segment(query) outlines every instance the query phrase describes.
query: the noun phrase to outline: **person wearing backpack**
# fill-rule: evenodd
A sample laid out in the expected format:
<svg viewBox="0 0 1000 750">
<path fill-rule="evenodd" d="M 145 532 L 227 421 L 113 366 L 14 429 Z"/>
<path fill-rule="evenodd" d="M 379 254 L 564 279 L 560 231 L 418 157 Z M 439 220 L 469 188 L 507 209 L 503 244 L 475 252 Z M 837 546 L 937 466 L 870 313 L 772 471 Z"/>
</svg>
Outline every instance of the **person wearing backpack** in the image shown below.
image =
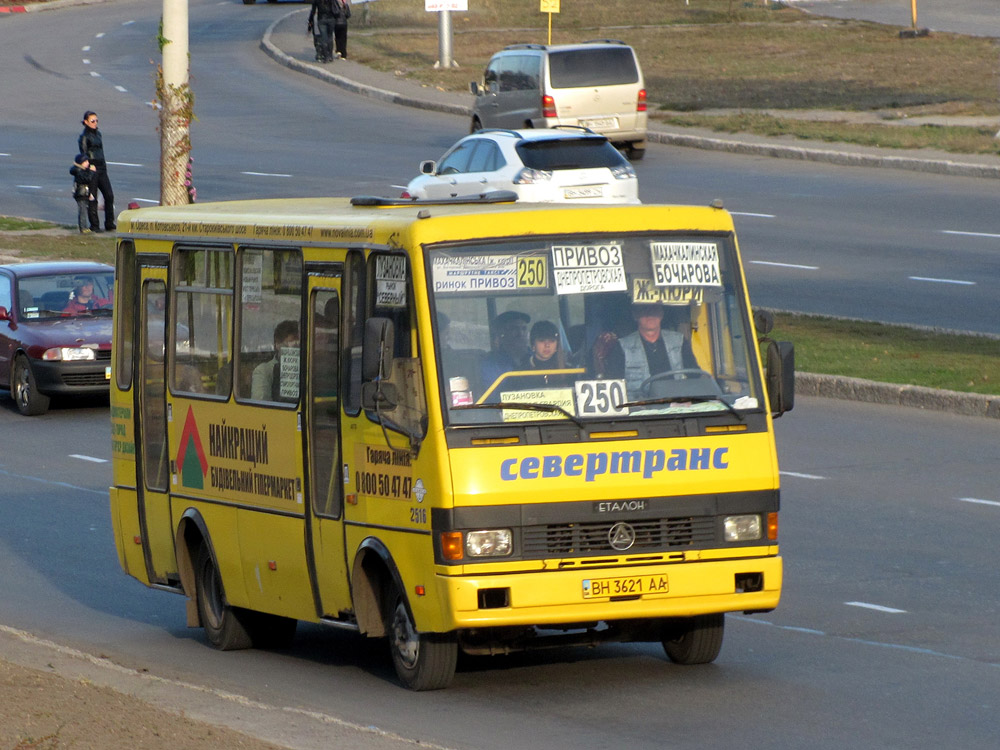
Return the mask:
<svg viewBox="0 0 1000 750">
<path fill-rule="evenodd" d="M 336 21 L 340 7 L 339 0 L 313 0 L 308 20 L 307 30 L 313 33 L 314 43 L 316 50 L 316 61 L 323 63 L 331 62 L 333 58 L 333 38 Z"/>
</svg>

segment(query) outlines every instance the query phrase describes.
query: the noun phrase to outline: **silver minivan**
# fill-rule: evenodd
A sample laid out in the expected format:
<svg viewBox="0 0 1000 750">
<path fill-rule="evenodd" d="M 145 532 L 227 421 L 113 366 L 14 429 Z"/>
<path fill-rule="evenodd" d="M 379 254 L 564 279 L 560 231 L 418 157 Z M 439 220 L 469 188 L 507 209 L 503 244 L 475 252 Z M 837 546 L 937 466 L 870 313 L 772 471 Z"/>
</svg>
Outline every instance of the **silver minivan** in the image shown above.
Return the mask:
<svg viewBox="0 0 1000 750">
<path fill-rule="evenodd" d="M 634 50 L 622 42 L 614 40 L 597 40 L 579 44 L 557 45 L 520 44 L 508 46 L 493 56 L 486 67 L 482 82 L 471 82 L 470 89 L 475 96 L 471 132 L 484 128 L 544 128 L 559 125 L 582 126 L 605 136 L 634 160 L 641 159 L 645 152 L 647 127 L 646 94 L 643 76 Z"/>
</svg>

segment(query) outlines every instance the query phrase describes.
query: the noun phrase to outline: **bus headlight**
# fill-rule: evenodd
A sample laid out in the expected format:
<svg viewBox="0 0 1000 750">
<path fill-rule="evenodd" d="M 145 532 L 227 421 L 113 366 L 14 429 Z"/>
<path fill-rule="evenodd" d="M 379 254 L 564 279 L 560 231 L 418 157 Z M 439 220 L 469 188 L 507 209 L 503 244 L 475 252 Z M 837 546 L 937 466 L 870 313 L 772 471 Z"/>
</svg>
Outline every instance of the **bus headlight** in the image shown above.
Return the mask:
<svg viewBox="0 0 1000 750">
<path fill-rule="evenodd" d="M 724 519 L 724 533 L 725 541 L 730 542 L 737 542 L 757 540 L 761 538 L 762 530 L 760 515 L 753 515 L 747 515 L 729 516 Z"/>
<path fill-rule="evenodd" d="M 96 355 L 94 350 L 90 348 L 67 347 L 47 349 L 43 354 L 42 359 L 48 361 L 92 361 L 96 359 Z"/>
<path fill-rule="evenodd" d="M 497 557 L 510 555 L 512 551 L 512 534 L 510 529 L 499 529 L 495 530 L 483 530 L 467 532 L 465 536 L 465 550 L 468 557 Z"/>
</svg>

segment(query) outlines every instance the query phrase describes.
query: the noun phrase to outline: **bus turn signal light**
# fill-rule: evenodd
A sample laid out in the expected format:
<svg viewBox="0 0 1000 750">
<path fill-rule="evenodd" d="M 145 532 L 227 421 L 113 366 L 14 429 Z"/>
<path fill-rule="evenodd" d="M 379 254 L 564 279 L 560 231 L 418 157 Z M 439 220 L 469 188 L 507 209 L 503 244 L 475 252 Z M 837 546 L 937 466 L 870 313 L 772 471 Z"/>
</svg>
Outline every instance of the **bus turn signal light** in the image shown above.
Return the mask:
<svg viewBox="0 0 1000 750">
<path fill-rule="evenodd" d="M 462 560 L 464 553 L 463 536 L 461 532 L 443 532 L 441 535 L 441 545 L 443 558 L 447 560 Z"/>
<path fill-rule="evenodd" d="M 770 540 L 777 540 L 778 536 L 778 512 L 773 512 L 768 514 L 767 519 L 767 538 Z"/>
</svg>

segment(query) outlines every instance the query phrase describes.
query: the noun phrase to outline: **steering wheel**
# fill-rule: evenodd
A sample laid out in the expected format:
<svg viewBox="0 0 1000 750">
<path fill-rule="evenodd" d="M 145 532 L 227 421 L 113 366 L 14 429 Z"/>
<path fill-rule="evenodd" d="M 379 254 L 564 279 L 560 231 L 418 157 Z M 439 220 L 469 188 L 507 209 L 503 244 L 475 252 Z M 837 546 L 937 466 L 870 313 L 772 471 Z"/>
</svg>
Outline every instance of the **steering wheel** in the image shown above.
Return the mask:
<svg viewBox="0 0 1000 750">
<path fill-rule="evenodd" d="M 658 382 L 670 379 L 675 381 L 682 382 L 686 380 L 708 381 L 712 385 L 713 393 L 703 395 L 710 395 L 722 397 L 723 393 L 718 383 L 712 374 L 700 368 L 680 368 L 669 370 L 655 374 L 644 380 L 640 386 L 640 391 L 645 394 L 649 394 L 652 385 Z M 691 393 L 678 394 L 678 398 L 694 395 Z"/>
</svg>

